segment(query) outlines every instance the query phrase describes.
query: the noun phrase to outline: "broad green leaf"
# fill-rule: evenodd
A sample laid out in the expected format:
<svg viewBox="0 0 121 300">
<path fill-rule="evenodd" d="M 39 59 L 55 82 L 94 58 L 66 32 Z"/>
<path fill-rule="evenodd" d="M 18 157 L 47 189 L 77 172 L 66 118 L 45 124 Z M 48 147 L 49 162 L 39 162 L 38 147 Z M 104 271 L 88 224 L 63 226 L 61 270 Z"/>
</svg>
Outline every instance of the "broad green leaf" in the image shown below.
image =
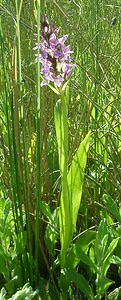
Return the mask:
<svg viewBox="0 0 121 300">
<path fill-rule="evenodd" d="M 71 223 L 72 229 L 72 237 L 76 227 L 76 223 L 79 209 L 80 205 L 81 198 L 82 194 L 82 189 L 84 176 L 84 172 L 86 165 L 87 158 L 87 154 L 89 147 L 90 131 L 86 136 L 77 150 L 76 154 L 74 155 L 70 169 L 68 175 L 68 184 L 69 202 L 69 206 L 72 214 L 71 219 L 72 217 L 72 225 Z"/>
<path fill-rule="evenodd" d="M 81 199 L 83 182 L 84 176 L 84 171 L 86 164 L 87 157 L 87 153 L 89 146 L 89 145 L 90 131 L 82 142 L 73 158 L 71 166 L 67 177 L 68 191 L 68 198 L 64 200 L 62 194 L 61 196 L 60 217 L 60 226 L 61 248 L 61 255 L 62 267 L 64 267 L 66 255 L 67 250 L 71 241 L 76 228 L 76 224 L 80 203 Z"/>
<path fill-rule="evenodd" d="M 84 171 L 86 164 L 87 157 L 87 153 L 89 146 L 90 131 L 82 142 L 73 158 L 70 169 L 67 176 L 68 160 L 68 123 L 67 119 L 68 111 L 68 85 L 66 91 L 67 95 L 65 96 L 62 91 L 61 100 L 57 101 L 54 112 L 55 118 L 56 133 L 58 145 L 59 161 L 60 172 L 61 174 L 62 190 L 60 202 L 60 229 L 61 251 L 61 267 L 65 267 L 64 266 L 66 255 L 67 250 L 72 239 L 74 232 L 76 228 L 76 224 L 81 198 L 82 192 L 82 188 L 84 176 Z"/>
</svg>

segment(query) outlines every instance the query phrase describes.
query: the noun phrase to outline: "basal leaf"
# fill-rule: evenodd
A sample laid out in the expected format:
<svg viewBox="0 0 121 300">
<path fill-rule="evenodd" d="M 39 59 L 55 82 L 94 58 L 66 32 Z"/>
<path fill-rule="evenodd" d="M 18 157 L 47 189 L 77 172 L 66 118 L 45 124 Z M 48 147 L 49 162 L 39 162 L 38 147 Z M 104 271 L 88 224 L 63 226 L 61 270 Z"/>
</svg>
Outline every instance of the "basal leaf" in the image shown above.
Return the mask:
<svg viewBox="0 0 121 300">
<path fill-rule="evenodd" d="M 82 189 L 84 176 L 84 172 L 86 164 L 87 158 L 87 154 L 89 146 L 90 132 L 86 135 L 86 136 L 84 140 L 82 142 L 73 158 L 72 162 L 68 175 L 68 183 L 69 203 L 69 207 L 71 207 L 72 217 L 71 215 L 72 221 L 72 225 L 71 223 L 72 229 L 72 237 L 75 230 L 76 226 L 77 217 L 80 205 L 81 198 L 82 194 Z"/>
<path fill-rule="evenodd" d="M 83 182 L 84 176 L 84 171 L 86 164 L 87 157 L 87 153 L 89 146 L 89 145 L 90 131 L 82 142 L 73 158 L 72 162 L 67 178 L 68 197 L 65 200 L 61 194 L 60 218 L 60 224 L 61 246 L 61 254 L 62 268 L 64 265 L 66 256 L 66 252 L 72 239 L 74 232 L 76 228 L 76 224 L 80 203 L 81 199 Z"/>
</svg>

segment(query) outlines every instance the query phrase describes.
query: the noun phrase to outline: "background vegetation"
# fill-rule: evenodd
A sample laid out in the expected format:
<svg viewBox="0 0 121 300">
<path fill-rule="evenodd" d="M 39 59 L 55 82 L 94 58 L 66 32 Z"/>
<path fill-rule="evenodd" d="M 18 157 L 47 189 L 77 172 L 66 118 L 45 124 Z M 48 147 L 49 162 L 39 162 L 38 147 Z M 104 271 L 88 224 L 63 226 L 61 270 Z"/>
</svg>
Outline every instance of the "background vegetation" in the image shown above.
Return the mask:
<svg viewBox="0 0 121 300">
<path fill-rule="evenodd" d="M 33 49 L 36 42 L 36 25 L 39 20 L 37 13 L 39 6 L 37 1 L 19 1 L 15 0 L 7 1 L 0 0 L 0 31 L 1 75 L 0 83 L 1 97 L 0 132 L 0 157 L 1 161 L 0 202 L 0 277 L 1 299 L 31 299 L 35 297 L 45 299 L 109 299 L 113 290 L 117 288 L 117 295 L 120 291 L 121 271 L 121 243 L 120 239 L 121 231 L 121 211 L 120 207 L 121 195 L 121 62 L 121 5 L 119 0 L 71 1 L 41 1 L 40 10 L 54 24 L 54 28 L 61 27 L 60 35 L 69 34 L 68 40 L 73 52 L 73 61 L 76 65 L 69 83 L 69 111 L 68 115 L 69 133 L 69 166 L 74 154 L 87 133 L 91 130 L 90 143 L 84 180 L 81 203 L 77 223 L 77 229 L 67 253 L 67 259 L 65 269 L 61 269 L 59 260 L 60 246 L 58 211 L 60 201 L 61 179 L 59 168 L 57 144 L 54 120 L 54 107 L 59 97 L 48 87 L 40 88 L 41 98 L 39 109 L 39 78 Z M 21 287 L 20 294 L 13 296 Z"/>
</svg>

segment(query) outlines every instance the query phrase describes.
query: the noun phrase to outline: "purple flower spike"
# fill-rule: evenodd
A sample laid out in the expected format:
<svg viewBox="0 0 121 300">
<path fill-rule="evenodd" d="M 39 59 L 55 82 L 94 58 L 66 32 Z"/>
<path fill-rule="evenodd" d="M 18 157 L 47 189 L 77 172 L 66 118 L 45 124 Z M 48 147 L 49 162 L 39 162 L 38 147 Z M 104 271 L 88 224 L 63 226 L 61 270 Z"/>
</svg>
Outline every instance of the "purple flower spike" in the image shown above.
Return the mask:
<svg viewBox="0 0 121 300">
<path fill-rule="evenodd" d="M 35 51 L 39 46 L 41 50 L 40 57 L 36 53 L 36 58 L 35 60 L 37 63 L 38 59 L 41 63 L 41 74 L 43 75 L 43 79 L 45 79 L 41 82 L 41 86 L 46 85 L 51 82 L 54 82 L 59 88 L 70 75 L 75 66 L 76 65 L 71 63 L 71 58 L 70 54 L 72 53 L 70 45 L 66 46 L 65 45 L 65 41 L 67 40 L 68 36 L 67 34 L 62 37 L 58 38 L 57 36 L 60 30 L 60 28 L 56 28 L 54 31 L 52 24 L 49 24 L 49 23 L 46 17 L 45 16 L 41 22 L 42 33 L 40 45 L 36 45 L 34 48 Z"/>
</svg>

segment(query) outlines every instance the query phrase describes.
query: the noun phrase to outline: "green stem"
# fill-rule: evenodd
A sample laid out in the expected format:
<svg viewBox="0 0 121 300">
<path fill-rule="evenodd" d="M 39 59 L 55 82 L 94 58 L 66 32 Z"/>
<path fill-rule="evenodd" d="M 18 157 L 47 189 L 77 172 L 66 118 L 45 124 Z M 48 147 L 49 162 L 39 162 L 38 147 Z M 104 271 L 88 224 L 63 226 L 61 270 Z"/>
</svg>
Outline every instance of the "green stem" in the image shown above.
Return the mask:
<svg viewBox="0 0 121 300">
<path fill-rule="evenodd" d="M 57 101 L 55 109 L 55 119 L 56 133 L 58 145 L 59 161 L 59 165 L 61 176 L 61 182 L 62 190 L 60 202 L 60 229 L 61 249 L 61 267 L 63 267 L 64 266 L 66 251 L 69 245 L 68 243 L 70 234 L 70 229 L 69 231 L 68 227 L 70 224 L 70 210 L 68 198 L 68 183 L 67 179 L 68 171 L 68 92 L 60 90 L 60 100 Z"/>
<path fill-rule="evenodd" d="M 60 162 L 61 180 L 62 188 L 62 192 L 60 204 L 60 208 L 61 220 L 64 216 L 65 221 L 63 224 L 64 228 L 62 229 L 63 233 L 65 232 L 66 234 L 67 230 L 66 229 L 68 225 L 68 219 L 67 214 L 69 214 L 68 201 L 68 184 L 67 180 L 68 168 L 68 105 L 66 97 L 62 92 L 61 94 L 61 141 L 62 147 L 61 145 Z M 63 266 L 65 259 L 64 251 L 61 251 L 61 265 Z M 62 250 L 64 246 L 62 241 L 62 243 Z"/>
<path fill-rule="evenodd" d="M 61 136 L 61 148 L 62 153 L 60 153 L 60 167 L 62 179 L 62 184 L 63 196 L 66 196 L 67 198 L 67 182 L 68 164 L 68 110 L 66 98 L 64 94 L 62 92 L 61 97 Z"/>
</svg>

